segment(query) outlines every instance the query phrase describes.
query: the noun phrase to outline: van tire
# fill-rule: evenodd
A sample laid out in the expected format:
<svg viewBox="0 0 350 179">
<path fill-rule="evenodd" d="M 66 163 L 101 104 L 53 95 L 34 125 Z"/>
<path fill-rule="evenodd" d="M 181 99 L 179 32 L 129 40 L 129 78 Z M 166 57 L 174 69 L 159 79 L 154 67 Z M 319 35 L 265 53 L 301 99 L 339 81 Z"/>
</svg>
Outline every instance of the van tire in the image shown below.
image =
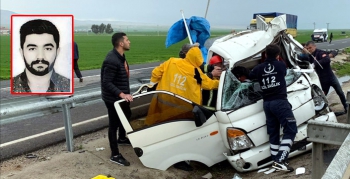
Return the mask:
<svg viewBox="0 0 350 179">
<path fill-rule="evenodd" d="M 311 90 L 312 96 L 313 101 L 314 99 L 315 106 L 315 110 L 316 114 L 320 113 L 320 112 L 328 107 L 328 103 L 329 103 L 326 97 L 321 89 L 321 88 L 316 85 L 313 85 Z"/>
</svg>

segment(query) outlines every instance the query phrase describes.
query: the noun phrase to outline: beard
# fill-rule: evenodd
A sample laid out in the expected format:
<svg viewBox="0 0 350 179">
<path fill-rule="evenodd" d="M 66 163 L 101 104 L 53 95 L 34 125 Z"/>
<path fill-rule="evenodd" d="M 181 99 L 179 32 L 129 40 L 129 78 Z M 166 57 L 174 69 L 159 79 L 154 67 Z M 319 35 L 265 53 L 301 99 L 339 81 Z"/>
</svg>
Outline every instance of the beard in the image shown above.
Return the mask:
<svg viewBox="0 0 350 179">
<path fill-rule="evenodd" d="M 43 76 L 47 74 L 53 70 L 53 67 L 55 63 L 56 57 L 55 58 L 52 64 L 49 64 L 51 63 L 43 59 L 38 60 L 34 61 L 30 64 L 28 64 L 24 56 L 23 56 L 25 63 L 26 69 L 27 69 L 33 74 L 37 76 Z M 40 63 L 41 62 L 42 64 L 46 64 L 47 66 L 44 70 L 40 70 L 40 71 L 32 67 L 35 65 Z"/>
</svg>

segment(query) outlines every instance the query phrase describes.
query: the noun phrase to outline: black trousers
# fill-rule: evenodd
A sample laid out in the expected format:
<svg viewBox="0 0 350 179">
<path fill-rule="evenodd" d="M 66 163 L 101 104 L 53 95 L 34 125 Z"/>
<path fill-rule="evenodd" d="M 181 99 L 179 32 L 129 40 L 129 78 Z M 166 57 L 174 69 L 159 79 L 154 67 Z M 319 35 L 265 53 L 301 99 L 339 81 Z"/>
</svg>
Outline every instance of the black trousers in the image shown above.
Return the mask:
<svg viewBox="0 0 350 179">
<path fill-rule="evenodd" d="M 77 77 L 80 78 L 82 77 L 82 75 L 79 69 L 78 64 L 78 59 L 74 59 L 74 70 Z"/>
<path fill-rule="evenodd" d="M 120 119 L 117 113 L 113 103 L 109 103 L 105 102 L 108 112 L 109 122 L 108 137 L 110 145 L 111 153 L 112 156 L 118 155 L 119 153 L 117 138 L 117 129 L 118 131 L 118 135 L 120 139 L 125 139 L 126 137 L 126 132 L 124 128 L 121 123 Z M 127 119 L 129 120 L 131 116 L 130 103 L 124 102 L 122 104 L 121 102 L 121 107 Z"/>
</svg>

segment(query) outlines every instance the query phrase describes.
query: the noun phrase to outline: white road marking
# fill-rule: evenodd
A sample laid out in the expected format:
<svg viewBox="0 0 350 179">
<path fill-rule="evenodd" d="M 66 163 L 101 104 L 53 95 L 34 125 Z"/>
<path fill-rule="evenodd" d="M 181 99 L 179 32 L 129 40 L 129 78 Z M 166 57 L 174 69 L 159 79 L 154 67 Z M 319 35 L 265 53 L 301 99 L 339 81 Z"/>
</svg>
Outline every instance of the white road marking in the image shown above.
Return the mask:
<svg viewBox="0 0 350 179">
<path fill-rule="evenodd" d="M 51 134 L 59 131 L 64 130 L 64 127 L 60 127 L 60 128 L 55 129 L 41 133 L 30 136 L 23 138 L 12 141 L 2 144 L 0 144 L 0 148 L 1 148 L 18 143 L 24 141 L 31 139 L 32 139 L 49 134 Z M 72 127 L 83 125 L 83 124 L 91 122 L 100 120 L 105 118 L 109 116 L 108 115 L 104 115 L 102 116 L 101 116 L 84 121 L 77 123 L 73 124 Z"/>
<path fill-rule="evenodd" d="M 155 66 L 151 67 L 149 67 L 136 69 L 130 70 L 130 72 L 143 70 L 153 68 L 155 68 Z M 98 77 L 101 75 L 93 75 L 89 76 L 84 76 L 84 78 L 91 78 Z M 0 88 L 0 90 L 6 90 L 11 88 L 9 87 L 3 87 L 5 88 Z"/>
</svg>

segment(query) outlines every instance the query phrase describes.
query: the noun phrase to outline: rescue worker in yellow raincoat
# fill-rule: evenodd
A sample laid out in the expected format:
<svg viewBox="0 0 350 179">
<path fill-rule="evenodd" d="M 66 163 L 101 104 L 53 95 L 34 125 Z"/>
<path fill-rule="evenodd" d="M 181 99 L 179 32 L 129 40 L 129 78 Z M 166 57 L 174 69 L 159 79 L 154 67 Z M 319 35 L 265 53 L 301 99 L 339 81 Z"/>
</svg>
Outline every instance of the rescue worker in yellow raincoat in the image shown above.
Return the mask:
<svg viewBox="0 0 350 179">
<path fill-rule="evenodd" d="M 162 90 L 171 92 L 183 97 L 197 104 L 202 105 L 202 94 L 201 89 L 210 90 L 218 88 L 219 82 L 218 80 L 212 80 L 199 69 L 203 62 L 203 57 L 197 43 L 191 46 L 184 59 L 180 58 L 171 58 L 157 67 L 152 71 L 151 82 L 153 84 L 158 83 L 156 90 Z M 157 94 L 152 100 L 145 122 L 146 126 L 152 124 L 171 120 L 191 118 L 193 106 L 188 103 L 181 103 L 181 101 L 169 96 L 165 94 Z"/>
</svg>

